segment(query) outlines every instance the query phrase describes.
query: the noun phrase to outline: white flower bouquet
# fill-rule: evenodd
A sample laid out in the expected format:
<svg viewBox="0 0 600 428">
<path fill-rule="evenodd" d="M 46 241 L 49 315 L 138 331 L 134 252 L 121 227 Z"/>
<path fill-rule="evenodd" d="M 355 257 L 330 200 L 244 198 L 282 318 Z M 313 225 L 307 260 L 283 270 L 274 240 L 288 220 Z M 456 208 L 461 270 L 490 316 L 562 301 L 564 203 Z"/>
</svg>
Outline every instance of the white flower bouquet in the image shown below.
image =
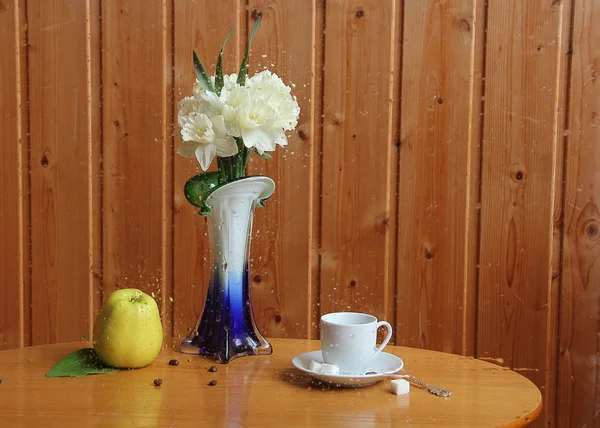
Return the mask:
<svg viewBox="0 0 600 428">
<path fill-rule="evenodd" d="M 191 96 L 185 97 L 179 102 L 178 123 L 181 129 L 182 142 L 178 149 L 178 154 L 190 158 L 196 158 L 205 173 L 193 177 L 185 184 L 185 195 L 189 202 L 201 209 L 200 214 L 207 214 L 211 211 L 203 204 L 206 198 L 217 186 L 245 177 L 248 160 L 254 152 L 267 159 L 272 157 L 267 153 L 274 151 L 278 145 L 283 147 L 287 145 L 287 137 L 285 131 L 293 130 L 297 125 L 300 108 L 290 89 L 279 76 L 267 70 L 258 73 L 252 76 L 247 76 L 248 59 L 252 40 L 261 21 L 258 16 L 249 38 L 249 43 L 238 74 L 222 74 L 222 55 L 227 41 L 233 30 L 226 36 L 217 60 L 214 77 L 209 75 L 194 51 L 193 54 L 194 65 L 197 79 Z M 206 172 L 216 156 L 219 172 Z"/>
</svg>

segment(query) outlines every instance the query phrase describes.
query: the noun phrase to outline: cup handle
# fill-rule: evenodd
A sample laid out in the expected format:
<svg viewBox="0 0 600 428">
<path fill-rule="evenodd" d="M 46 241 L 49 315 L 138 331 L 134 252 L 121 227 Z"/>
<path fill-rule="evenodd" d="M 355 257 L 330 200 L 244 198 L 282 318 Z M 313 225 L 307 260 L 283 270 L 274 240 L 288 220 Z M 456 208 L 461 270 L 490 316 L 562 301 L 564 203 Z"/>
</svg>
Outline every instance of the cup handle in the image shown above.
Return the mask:
<svg viewBox="0 0 600 428">
<path fill-rule="evenodd" d="M 377 348 L 373 358 L 374 359 L 379 355 L 388 343 L 392 336 L 392 328 L 390 324 L 385 321 L 381 321 L 377 323 L 377 331 L 380 327 L 384 326 L 387 330 L 387 334 L 385 338 L 379 347 Z"/>
</svg>

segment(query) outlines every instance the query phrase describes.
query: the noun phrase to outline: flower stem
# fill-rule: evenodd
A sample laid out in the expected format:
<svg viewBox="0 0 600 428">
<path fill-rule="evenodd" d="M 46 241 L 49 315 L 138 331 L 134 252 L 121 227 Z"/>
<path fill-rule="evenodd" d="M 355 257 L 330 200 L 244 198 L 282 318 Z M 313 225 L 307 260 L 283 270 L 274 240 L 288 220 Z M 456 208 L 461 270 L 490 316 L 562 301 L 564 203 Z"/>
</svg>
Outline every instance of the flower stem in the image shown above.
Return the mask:
<svg viewBox="0 0 600 428">
<path fill-rule="evenodd" d="M 218 170 L 219 176 L 219 183 L 222 184 L 228 182 L 228 177 L 226 169 L 226 158 L 217 157 Z"/>
<path fill-rule="evenodd" d="M 244 171 L 246 168 L 251 155 L 254 150 L 254 148 L 249 149 L 245 147 L 244 146 L 243 159 Z"/>
<path fill-rule="evenodd" d="M 227 183 L 246 176 L 246 167 L 253 150 L 246 148 L 241 138 L 236 138 L 236 142 L 238 146 L 238 152 L 236 155 L 229 157 L 219 157 L 217 158 L 219 173 L 219 184 Z"/>
<path fill-rule="evenodd" d="M 247 149 L 244 144 L 242 138 L 237 137 L 239 138 L 235 138 L 238 148 L 238 152 L 236 156 L 235 155 L 236 166 L 238 178 L 246 177 L 246 165 L 244 161 L 245 159 L 245 153 Z"/>
</svg>

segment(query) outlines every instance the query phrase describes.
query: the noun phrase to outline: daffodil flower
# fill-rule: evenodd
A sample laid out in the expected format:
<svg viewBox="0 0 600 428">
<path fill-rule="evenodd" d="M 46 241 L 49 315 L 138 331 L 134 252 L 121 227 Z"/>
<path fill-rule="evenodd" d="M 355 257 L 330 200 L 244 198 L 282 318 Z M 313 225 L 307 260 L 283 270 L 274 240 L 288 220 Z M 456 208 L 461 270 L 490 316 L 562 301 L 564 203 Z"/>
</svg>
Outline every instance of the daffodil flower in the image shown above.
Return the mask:
<svg viewBox="0 0 600 428">
<path fill-rule="evenodd" d="M 226 157 L 232 156 L 238 153 L 238 148 L 233 137 L 226 133 L 223 117 L 219 115 L 210 118 L 202 113 L 191 115 L 183 119 L 180 115 L 179 121 L 182 128 L 181 131 L 183 142 L 178 149 L 178 154 L 190 158 L 195 156 L 204 171 L 208 170 L 215 156 Z"/>
</svg>

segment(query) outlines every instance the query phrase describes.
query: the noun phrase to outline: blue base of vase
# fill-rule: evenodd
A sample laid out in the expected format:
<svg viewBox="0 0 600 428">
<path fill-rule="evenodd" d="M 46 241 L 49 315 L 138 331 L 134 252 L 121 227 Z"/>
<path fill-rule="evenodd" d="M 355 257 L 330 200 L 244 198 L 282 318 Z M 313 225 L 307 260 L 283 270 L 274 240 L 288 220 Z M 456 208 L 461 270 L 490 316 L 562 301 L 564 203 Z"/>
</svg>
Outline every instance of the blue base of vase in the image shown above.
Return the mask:
<svg viewBox="0 0 600 428">
<path fill-rule="evenodd" d="M 199 354 L 221 363 L 227 363 L 236 358 L 251 355 L 272 355 L 272 346 L 262 335 L 255 324 L 249 297 L 248 286 L 248 272 L 246 267 L 241 278 L 235 281 L 235 277 L 228 276 L 229 281 L 223 283 L 218 272 L 215 272 L 208 290 L 205 306 L 202 316 L 195 327 L 181 344 L 181 353 Z"/>
<path fill-rule="evenodd" d="M 266 339 L 258 342 L 252 339 L 241 341 L 235 341 L 227 339 L 222 343 L 213 346 L 213 343 L 207 343 L 197 337 L 192 339 L 188 337 L 181 344 L 180 349 L 182 353 L 202 355 L 212 360 L 226 364 L 239 357 L 255 355 L 268 355 L 272 354 L 272 347 Z"/>
</svg>

